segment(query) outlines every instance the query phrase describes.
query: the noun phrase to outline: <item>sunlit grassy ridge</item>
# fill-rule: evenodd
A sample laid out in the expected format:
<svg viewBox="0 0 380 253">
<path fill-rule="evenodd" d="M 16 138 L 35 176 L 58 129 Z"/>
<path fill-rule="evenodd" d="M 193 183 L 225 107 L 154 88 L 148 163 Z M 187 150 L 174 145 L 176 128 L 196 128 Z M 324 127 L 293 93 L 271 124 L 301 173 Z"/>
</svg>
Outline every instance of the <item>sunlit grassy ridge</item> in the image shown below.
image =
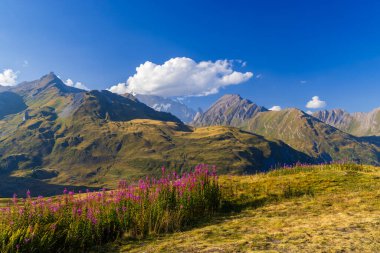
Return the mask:
<svg viewBox="0 0 380 253">
<path fill-rule="evenodd" d="M 335 165 L 301 166 L 277 170 L 264 174 L 244 176 L 221 176 L 220 181 L 224 201 L 223 205 L 225 211 L 230 212 L 216 216 L 206 224 L 200 225 L 191 230 L 138 241 L 119 240 L 106 248 L 103 252 L 283 252 L 380 252 L 380 168 L 376 167 L 360 165 L 334 164 Z"/>
<path fill-rule="evenodd" d="M 119 178 L 126 178 L 134 180 L 146 175 L 158 175 L 163 165 L 169 168 L 176 168 L 178 172 L 188 170 L 200 163 L 216 164 L 220 171 L 231 173 L 251 172 L 256 170 L 267 169 L 278 164 L 291 164 L 299 160 L 304 160 L 306 156 L 292 149 L 284 143 L 277 141 L 269 141 L 261 136 L 245 132 L 235 128 L 218 126 L 190 129 L 178 123 L 144 119 L 138 119 L 125 122 L 119 122 L 99 120 L 94 123 L 91 119 L 83 117 L 79 120 L 66 119 L 66 121 L 59 120 L 59 127 L 41 117 L 30 120 L 21 126 L 16 133 L 18 141 L 14 145 L 12 138 L 3 139 L 3 146 L 11 155 L 6 160 L 15 160 L 13 169 L 5 169 L 6 176 L 0 178 L 0 196 L 9 197 L 16 191 L 19 195 L 25 194 L 8 182 L 22 178 L 26 180 L 39 180 L 39 177 L 33 177 L 31 168 L 40 169 L 53 175 L 43 181 L 45 188 L 54 188 L 54 185 L 85 185 L 95 187 L 116 187 Z M 33 187 L 32 192 L 48 194 L 36 186 L 42 182 L 35 182 L 33 186 L 22 187 L 22 189 Z M 42 122 L 39 128 L 29 129 L 30 124 Z M 39 158 L 32 159 L 30 155 L 35 148 Z M 45 131 L 40 133 L 40 127 Z"/>
</svg>

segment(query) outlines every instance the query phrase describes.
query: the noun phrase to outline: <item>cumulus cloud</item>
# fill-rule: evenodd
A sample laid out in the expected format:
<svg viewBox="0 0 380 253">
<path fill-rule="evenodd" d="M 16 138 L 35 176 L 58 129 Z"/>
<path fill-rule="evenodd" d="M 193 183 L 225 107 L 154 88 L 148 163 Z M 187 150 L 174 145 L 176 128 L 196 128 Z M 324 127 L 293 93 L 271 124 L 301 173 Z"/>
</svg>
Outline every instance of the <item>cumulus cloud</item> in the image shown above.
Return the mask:
<svg viewBox="0 0 380 253">
<path fill-rule="evenodd" d="M 254 75 L 250 72 L 243 73 L 233 70 L 233 61 L 224 60 L 195 62 L 194 60 L 184 57 L 172 58 L 161 65 L 147 61 L 136 68 L 136 73 L 132 76 L 124 83 L 120 83 L 110 88 L 111 92 L 122 94 L 127 93 L 154 95 L 167 97 L 182 96 L 205 96 L 218 93 L 221 88 L 231 85 L 239 84 L 248 80 Z"/>
<path fill-rule="evenodd" d="M 314 96 L 308 103 L 307 101 L 306 108 L 315 109 L 317 109 L 325 107 L 328 104 L 324 101 L 320 100 L 321 99 L 317 96 Z"/>
<path fill-rule="evenodd" d="M 13 71 L 12 69 L 4 69 L 2 73 L 0 73 L 0 85 L 5 86 L 12 86 L 16 85 L 16 81 L 18 76 L 18 73 Z"/>
<path fill-rule="evenodd" d="M 274 106 L 269 109 L 271 111 L 281 111 L 282 110 L 281 106 Z"/>
<path fill-rule="evenodd" d="M 73 87 L 84 90 L 90 90 L 90 89 L 80 82 L 76 82 L 74 83 L 70 78 L 68 79 L 64 82 L 67 86 Z"/>
</svg>

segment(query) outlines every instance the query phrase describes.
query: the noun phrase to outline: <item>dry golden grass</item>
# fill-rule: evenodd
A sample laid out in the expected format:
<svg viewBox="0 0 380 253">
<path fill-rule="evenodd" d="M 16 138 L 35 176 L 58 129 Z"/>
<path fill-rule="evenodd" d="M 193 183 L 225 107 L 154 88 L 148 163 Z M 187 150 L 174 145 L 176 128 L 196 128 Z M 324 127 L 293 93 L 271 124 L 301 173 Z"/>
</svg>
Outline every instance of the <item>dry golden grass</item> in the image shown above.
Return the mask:
<svg viewBox="0 0 380 253">
<path fill-rule="evenodd" d="M 114 252 L 380 252 L 380 168 L 354 165 L 346 166 L 317 166 L 302 168 L 281 170 L 269 173 L 252 176 L 225 176 L 221 178 L 230 209 L 241 210 L 215 217 L 206 224 L 201 224 L 190 230 L 160 237 L 156 237 L 140 241 L 130 241 L 122 239 L 106 248 L 105 251 Z"/>
</svg>

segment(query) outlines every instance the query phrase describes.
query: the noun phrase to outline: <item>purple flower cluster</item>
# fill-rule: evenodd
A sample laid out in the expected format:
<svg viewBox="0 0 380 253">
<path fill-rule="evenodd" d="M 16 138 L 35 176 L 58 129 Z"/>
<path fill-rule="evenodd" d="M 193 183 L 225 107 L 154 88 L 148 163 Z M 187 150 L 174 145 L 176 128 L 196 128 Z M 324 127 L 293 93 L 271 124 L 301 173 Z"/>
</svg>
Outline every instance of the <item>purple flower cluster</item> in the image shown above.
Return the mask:
<svg viewBox="0 0 380 253">
<path fill-rule="evenodd" d="M 158 233 L 176 230 L 200 217 L 213 212 L 217 210 L 220 204 L 220 191 L 215 167 L 202 164 L 195 167 L 192 172 L 186 172 L 181 175 L 167 170 L 163 167 L 160 178 L 148 177 L 140 180 L 135 184 L 128 185 L 125 180 L 120 181 L 117 189 L 112 190 L 88 191 L 84 193 L 76 193 L 65 188 L 62 195 L 49 198 L 32 198 L 29 189 L 25 199 L 19 198 L 14 194 L 12 201 L 7 207 L 0 209 L 0 227 L 5 228 L 0 234 L 0 238 L 11 236 L 12 232 L 25 228 L 29 231 L 27 235 L 20 235 L 20 240 L 15 240 L 12 245 L 16 251 L 25 247 L 29 250 L 38 242 L 39 235 L 35 237 L 35 233 L 42 233 L 40 229 L 44 228 L 46 233 L 54 235 L 57 231 L 66 236 L 65 243 L 70 243 L 69 248 L 74 245 L 83 247 L 87 243 L 93 243 L 94 238 L 99 242 L 115 237 L 119 234 L 127 232 L 133 237 L 141 237 L 151 233 Z M 5 246 L 0 243 L 0 248 Z M 39 230 L 33 230 L 35 226 Z M 8 241 L 3 239 L 3 243 Z"/>
</svg>

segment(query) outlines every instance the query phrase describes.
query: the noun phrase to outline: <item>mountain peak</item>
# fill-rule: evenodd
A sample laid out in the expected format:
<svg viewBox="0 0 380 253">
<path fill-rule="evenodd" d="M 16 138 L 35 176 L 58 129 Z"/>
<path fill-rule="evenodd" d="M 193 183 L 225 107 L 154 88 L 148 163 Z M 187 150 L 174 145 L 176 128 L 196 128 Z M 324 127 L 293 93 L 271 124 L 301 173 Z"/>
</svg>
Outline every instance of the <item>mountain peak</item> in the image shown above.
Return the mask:
<svg viewBox="0 0 380 253">
<path fill-rule="evenodd" d="M 226 94 L 222 96 L 221 99 L 236 99 L 243 100 L 243 98 L 238 94 Z"/>
<path fill-rule="evenodd" d="M 49 73 L 45 75 L 40 78 L 41 80 L 44 79 L 52 79 L 50 80 L 55 79 L 59 79 L 57 75 L 55 75 L 55 73 L 51 71 L 50 73 L 49 71 Z"/>
<path fill-rule="evenodd" d="M 64 85 L 63 81 L 56 75 L 55 74 L 54 72 L 51 72 L 43 76 L 39 79 L 39 82 L 42 84 L 54 83 L 60 85 Z"/>
<path fill-rule="evenodd" d="M 219 102 L 236 102 L 234 103 L 239 102 L 244 100 L 248 100 L 247 99 L 243 99 L 239 94 L 225 94 L 216 101 L 215 104 Z"/>
<path fill-rule="evenodd" d="M 83 92 L 83 90 L 68 86 L 65 84 L 63 82 L 54 72 L 51 72 L 34 81 L 20 83 L 19 85 L 12 87 L 11 91 L 13 91 L 23 96 L 35 96 L 42 92 L 49 90 L 52 88 L 64 93 L 76 93 Z"/>
<path fill-rule="evenodd" d="M 238 125 L 243 121 L 248 118 L 252 118 L 256 115 L 261 112 L 267 111 L 266 107 L 259 106 L 247 99 L 243 99 L 240 95 L 234 94 L 226 94 L 216 101 L 206 112 L 201 115 L 197 116 L 196 120 L 192 123 L 197 126 L 216 125 L 229 125 L 233 126 Z"/>
</svg>

